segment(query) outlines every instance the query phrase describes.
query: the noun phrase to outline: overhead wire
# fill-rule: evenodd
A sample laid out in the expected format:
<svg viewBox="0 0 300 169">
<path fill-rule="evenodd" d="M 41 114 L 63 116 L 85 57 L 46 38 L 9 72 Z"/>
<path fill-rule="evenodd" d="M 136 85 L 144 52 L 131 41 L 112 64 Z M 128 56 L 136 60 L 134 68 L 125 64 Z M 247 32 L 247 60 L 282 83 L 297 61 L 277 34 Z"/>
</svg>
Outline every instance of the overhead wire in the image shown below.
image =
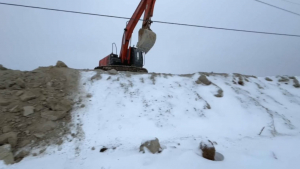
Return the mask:
<svg viewBox="0 0 300 169">
<path fill-rule="evenodd" d="M 151 21 L 155 23 L 174 25 L 184 26 L 193 27 L 203 28 L 220 30 L 233 31 L 251 33 L 261 34 L 274 35 L 283 36 L 296 37 L 300 37 L 300 35 L 293 34 L 277 33 L 270 32 L 256 31 L 248 30 L 236 29 L 217 27 L 207 26 L 197 25 L 185 24 L 181 23 L 177 23 L 161 21 Z M 40 7 L 24 5 L 15 4 L 7 3 L 0 2 L 1 5 L 5 5 L 30 8 L 36 9 L 40 9 L 45 10 L 62 12 L 80 14 L 85 15 L 89 15 L 96 16 L 113 18 L 124 19 L 129 20 L 133 18 L 117 16 L 99 14 L 91 13 L 81 12 L 66 10 L 57 9 Z M 143 21 L 142 19 L 138 19 L 139 21 Z"/>
<path fill-rule="evenodd" d="M 290 11 L 285 9 L 271 4 L 258 0 L 254 0 L 254 1 L 267 5 L 277 9 L 279 9 L 286 12 L 296 15 L 300 16 L 300 14 L 299 14 L 295 12 Z"/>
<path fill-rule="evenodd" d="M 299 5 L 300 5 L 300 3 L 298 3 L 286 0 L 280 0 L 283 1 L 294 4 Z"/>
</svg>

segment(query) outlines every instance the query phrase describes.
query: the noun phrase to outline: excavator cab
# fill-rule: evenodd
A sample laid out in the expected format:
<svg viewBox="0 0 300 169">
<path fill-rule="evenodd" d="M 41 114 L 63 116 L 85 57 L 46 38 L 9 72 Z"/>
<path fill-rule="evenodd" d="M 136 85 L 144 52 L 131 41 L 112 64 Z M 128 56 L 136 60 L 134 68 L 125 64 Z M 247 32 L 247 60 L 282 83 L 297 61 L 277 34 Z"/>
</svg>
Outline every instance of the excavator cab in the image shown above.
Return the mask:
<svg viewBox="0 0 300 169">
<path fill-rule="evenodd" d="M 137 48 L 133 47 L 131 47 L 130 52 L 130 58 L 131 56 L 130 61 L 131 63 L 130 64 L 131 66 L 140 67 L 142 68 L 144 64 L 144 52 Z"/>
</svg>

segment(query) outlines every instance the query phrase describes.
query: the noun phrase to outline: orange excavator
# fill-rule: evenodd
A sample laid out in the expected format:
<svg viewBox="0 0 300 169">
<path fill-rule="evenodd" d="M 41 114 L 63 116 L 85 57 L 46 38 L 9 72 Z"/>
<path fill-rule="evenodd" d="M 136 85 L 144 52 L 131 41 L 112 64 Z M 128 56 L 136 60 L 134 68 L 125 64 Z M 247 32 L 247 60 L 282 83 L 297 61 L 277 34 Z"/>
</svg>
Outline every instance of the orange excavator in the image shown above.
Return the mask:
<svg viewBox="0 0 300 169">
<path fill-rule="evenodd" d="M 128 22 L 123 35 L 121 51 L 118 57 L 117 52 L 117 48 L 115 43 L 113 43 L 112 48 L 116 47 L 116 52 L 114 55 L 114 51 L 109 55 L 99 61 L 99 66 L 94 69 L 101 69 L 106 71 L 114 69 L 118 71 L 144 72 L 148 72 L 147 69 L 143 68 L 144 64 L 144 60 L 145 54 L 149 52 L 150 49 L 154 46 L 156 39 L 156 35 L 150 28 L 152 22 L 151 17 L 153 16 L 154 8 L 156 0 L 141 0 L 137 8 L 131 18 Z M 131 47 L 131 40 L 132 34 L 135 28 L 143 13 L 144 13 L 144 17 L 142 27 L 139 31 L 138 43 L 137 43 L 136 47 Z"/>
</svg>

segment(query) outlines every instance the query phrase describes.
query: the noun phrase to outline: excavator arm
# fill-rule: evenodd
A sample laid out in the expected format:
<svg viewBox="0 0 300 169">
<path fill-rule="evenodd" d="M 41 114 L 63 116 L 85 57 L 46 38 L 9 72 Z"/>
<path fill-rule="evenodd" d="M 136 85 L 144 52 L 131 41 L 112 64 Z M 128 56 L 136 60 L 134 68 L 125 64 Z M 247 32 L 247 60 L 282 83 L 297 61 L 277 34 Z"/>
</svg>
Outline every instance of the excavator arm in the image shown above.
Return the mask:
<svg viewBox="0 0 300 169">
<path fill-rule="evenodd" d="M 155 42 L 156 38 L 156 33 L 152 32 L 150 28 L 152 22 L 151 19 L 152 15 L 153 17 L 154 8 L 156 0 L 141 0 L 136 10 L 132 16 L 125 29 L 122 41 L 122 45 L 120 53 L 120 57 L 123 63 L 127 61 L 129 63 L 130 61 L 128 53 L 128 50 L 130 50 L 129 45 L 132 34 L 135 28 L 143 13 L 144 13 L 143 25 L 139 32 L 139 40 L 137 46 L 137 48 L 141 50 L 146 53 L 152 48 Z"/>
</svg>

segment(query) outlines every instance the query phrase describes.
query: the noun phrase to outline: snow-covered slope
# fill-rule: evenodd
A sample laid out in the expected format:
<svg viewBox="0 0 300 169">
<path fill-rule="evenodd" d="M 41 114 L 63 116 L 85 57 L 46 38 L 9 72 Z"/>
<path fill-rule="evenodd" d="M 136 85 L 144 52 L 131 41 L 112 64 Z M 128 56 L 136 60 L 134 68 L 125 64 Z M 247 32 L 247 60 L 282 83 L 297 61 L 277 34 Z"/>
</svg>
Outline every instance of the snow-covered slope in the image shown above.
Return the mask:
<svg viewBox="0 0 300 169">
<path fill-rule="evenodd" d="M 75 126 L 82 126 L 82 136 L 80 140 L 72 139 L 58 147 L 54 146 L 48 149 L 43 156 L 35 157 L 29 157 L 17 164 L 10 166 L 6 166 L 1 163 L 0 168 L 19 169 L 24 168 L 55 169 L 79 169 L 83 168 L 112 169 L 126 168 L 131 169 L 149 168 L 176 169 L 220 168 L 224 169 L 241 168 L 263 168 L 281 169 L 286 168 L 295 169 L 299 167 L 300 147 L 300 89 L 294 87 L 293 79 L 289 79 L 289 82 L 277 82 L 281 77 L 271 77 L 272 81 L 267 81 L 263 78 L 241 76 L 245 85 L 238 85 L 239 77 L 235 75 L 212 74 L 207 77 L 212 83 L 211 85 L 196 84 L 201 73 L 186 76 L 159 74 L 146 74 L 134 75 L 123 73 L 112 75 L 105 73 L 96 75 L 95 71 L 81 71 L 81 79 L 82 91 L 77 95 L 85 95 L 89 93 L 93 96 L 87 100 L 83 109 L 76 109 L 72 112 Z M 207 160 L 201 157 L 199 146 L 200 141 L 208 139 L 215 142 L 216 151 L 224 155 L 225 160 L 217 162 Z M 161 154 L 139 153 L 139 147 L 143 141 L 154 137 L 158 138 L 164 150 Z M 99 150 L 104 146 L 110 149 L 100 154 Z M 214 96 L 222 89 L 223 97 Z M 79 127 L 74 127 L 74 132 L 78 132 Z M 265 128 L 260 136 L 259 134 L 264 126 Z"/>
</svg>

